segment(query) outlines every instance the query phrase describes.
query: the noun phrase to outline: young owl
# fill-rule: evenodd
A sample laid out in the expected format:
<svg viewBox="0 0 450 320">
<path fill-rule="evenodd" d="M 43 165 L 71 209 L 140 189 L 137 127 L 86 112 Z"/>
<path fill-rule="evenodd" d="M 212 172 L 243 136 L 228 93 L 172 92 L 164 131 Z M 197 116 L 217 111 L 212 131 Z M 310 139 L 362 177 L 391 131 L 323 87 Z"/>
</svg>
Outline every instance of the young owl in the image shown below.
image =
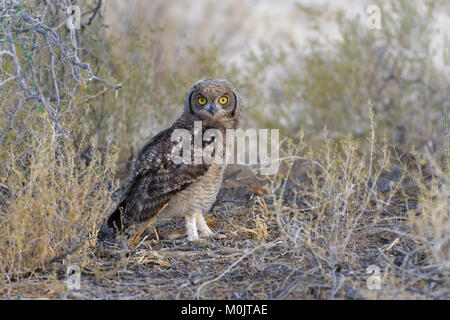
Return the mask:
<svg viewBox="0 0 450 320">
<path fill-rule="evenodd" d="M 178 142 L 171 137 L 176 129 L 185 129 L 194 135 L 194 122 L 201 121 L 201 126 L 203 133 L 209 129 L 218 129 L 223 137 L 223 150 L 225 150 L 226 129 L 237 129 L 240 111 L 240 99 L 234 87 L 227 80 L 209 79 L 197 81 L 188 91 L 185 99 L 183 113 L 170 127 L 160 132 L 144 145 L 140 152 L 136 155 L 130 181 L 122 195 L 119 204 L 100 231 L 99 238 L 114 234 L 118 230 L 122 230 L 131 224 L 147 221 L 156 215 L 164 205 L 168 205 L 157 215 L 166 218 L 176 215 L 185 217 L 187 237 L 190 241 L 199 239 L 197 227 L 204 236 L 212 236 L 213 232 L 208 226 L 203 216 L 213 205 L 220 187 L 226 165 L 225 161 L 218 163 L 197 162 L 183 163 L 175 162 L 172 158 L 172 151 Z M 203 141 L 201 148 L 207 148 L 209 144 Z"/>
</svg>

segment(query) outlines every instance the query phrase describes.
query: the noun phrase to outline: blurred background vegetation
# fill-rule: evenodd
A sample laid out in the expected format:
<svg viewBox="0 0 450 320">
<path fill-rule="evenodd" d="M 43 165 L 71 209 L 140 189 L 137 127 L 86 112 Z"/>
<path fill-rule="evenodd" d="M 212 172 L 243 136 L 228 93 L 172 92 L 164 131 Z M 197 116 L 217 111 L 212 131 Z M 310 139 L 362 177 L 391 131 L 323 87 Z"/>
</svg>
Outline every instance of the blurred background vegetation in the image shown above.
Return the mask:
<svg viewBox="0 0 450 320">
<path fill-rule="evenodd" d="M 97 101 L 94 110 L 105 109 L 105 114 L 95 119 L 112 117 L 124 125 L 119 145 L 124 146 L 122 157 L 127 158 L 149 137 L 171 122 L 181 113 L 180 104 L 187 88 L 199 78 L 216 77 L 229 79 L 244 97 L 242 127 L 279 128 L 285 136 L 295 137 L 302 127 L 307 141 L 315 141 L 326 125 L 331 138 L 341 138 L 351 133 L 360 138 L 367 137 L 370 128 L 369 113 L 369 102 L 375 106 L 378 136 L 385 136 L 406 150 L 413 144 L 420 148 L 426 144 L 442 145 L 445 134 L 444 116 L 450 104 L 449 93 L 449 40 L 443 21 L 449 22 L 444 10 L 449 7 L 445 2 L 383 1 L 377 3 L 381 10 L 382 27 L 379 31 L 366 28 L 365 6 L 360 3 L 352 11 L 349 4 L 343 1 L 341 6 L 286 1 L 276 5 L 267 1 L 238 3 L 233 1 L 219 4 L 205 1 L 193 5 L 185 1 L 176 2 L 154 1 L 150 3 L 138 1 L 108 3 L 105 15 L 107 28 L 105 41 L 109 50 L 103 73 L 119 79 L 126 87 L 115 101 L 113 90 L 105 94 L 105 101 Z"/>
<path fill-rule="evenodd" d="M 241 128 L 279 128 L 283 137 L 292 137 L 296 142 L 302 129 L 307 148 L 318 149 L 325 126 L 332 143 L 343 141 L 350 133 L 358 142 L 358 152 L 363 153 L 371 146 L 371 133 L 387 142 L 396 161 L 412 161 L 413 150 L 430 153 L 444 170 L 448 170 L 449 141 L 448 116 L 450 101 L 449 3 L 445 1 L 375 1 L 381 10 L 381 30 L 372 30 L 366 27 L 368 1 L 313 2 L 305 1 L 184 1 L 111 1 L 89 0 L 74 1 L 83 11 L 81 29 L 71 33 L 65 26 L 67 1 L 1 0 L 0 11 L 0 190 L 0 250 L 1 254 L 0 271 L 5 279 L 36 270 L 54 256 L 71 250 L 88 230 L 92 236 L 112 205 L 111 194 L 130 170 L 133 156 L 144 143 L 180 115 L 184 96 L 189 86 L 200 78 L 226 78 L 237 88 L 244 100 Z M 376 118 L 376 130 L 371 132 L 370 105 Z"/>
</svg>

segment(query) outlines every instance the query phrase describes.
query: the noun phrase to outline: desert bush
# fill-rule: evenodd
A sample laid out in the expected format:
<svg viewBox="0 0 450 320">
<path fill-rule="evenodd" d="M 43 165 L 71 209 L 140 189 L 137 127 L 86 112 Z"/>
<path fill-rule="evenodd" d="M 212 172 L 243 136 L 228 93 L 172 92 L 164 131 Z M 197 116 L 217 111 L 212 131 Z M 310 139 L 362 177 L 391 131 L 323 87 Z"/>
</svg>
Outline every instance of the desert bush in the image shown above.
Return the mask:
<svg viewBox="0 0 450 320">
<path fill-rule="evenodd" d="M 433 20 L 443 4 L 438 2 L 422 4 L 410 1 L 376 2 L 380 9 L 382 22 L 381 30 L 371 30 L 365 27 L 363 17 L 347 18 L 342 11 L 337 13 L 337 26 L 341 37 L 336 40 L 319 41 L 312 39 L 306 49 L 294 47 L 292 54 L 287 55 L 295 57 L 294 64 L 288 60 L 284 67 L 280 89 L 285 97 L 283 103 L 288 108 L 299 112 L 291 114 L 285 121 L 289 121 L 291 129 L 301 124 L 313 134 L 327 125 L 331 137 L 344 137 L 349 130 L 357 136 L 367 137 L 370 131 L 366 120 L 368 115 L 365 106 L 368 99 L 374 103 L 378 119 L 377 135 L 387 134 L 391 139 L 397 131 L 405 131 L 404 138 L 399 143 L 422 145 L 432 138 L 442 143 L 441 137 L 436 130 L 443 131 L 442 118 L 449 105 L 448 94 L 449 85 L 448 78 L 441 66 L 449 63 L 442 49 L 436 48 L 432 41 L 436 36 Z"/>
<path fill-rule="evenodd" d="M 429 258 L 447 277 L 447 281 L 449 280 L 450 262 L 450 232 L 449 191 L 450 173 L 448 165 L 448 159 L 450 159 L 450 153 L 448 147 L 450 140 L 448 133 L 444 139 L 444 144 L 434 153 L 415 153 L 415 158 L 416 170 L 414 170 L 414 181 L 419 190 L 417 199 L 418 203 L 417 208 L 409 212 L 409 222 L 410 230 L 417 242 L 418 250 L 423 250 Z M 425 164 L 428 170 L 420 170 Z M 447 122 L 447 132 L 449 127 Z"/>
<path fill-rule="evenodd" d="M 270 197 L 271 211 L 280 231 L 280 237 L 284 240 L 284 252 L 290 253 L 293 272 L 299 275 L 294 286 L 288 286 L 280 298 L 296 292 L 300 296 L 311 296 L 325 298 L 348 297 L 375 298 L 405 298 L 446 295 L 449 277 L 448 234 L 450 224 L 448 206 L 448 171 L 444 171 L 430 155 L 416 154 L 416 166 L 407 164 L 398 172 L 390 160 L 391 156 L 386 141 L 375 138 L 375 121 L 368 121 L 372 126 L 369 152 L 362 152 L 355 137 L 351 136 L 333 143 L 325 130 L 319 148 L 308 148 L 301 135 L 298 145 L 288 140 L 283 159 L 285 169 L 267 183 L 266 189 Z M 379 267 L 382 275 L 382 289 L 377 291 L 368 291 L 366 283 L 366 269 L 372 265 Z M 306 169 L 305 174 L 299 176 L 294 168 L 299 165 Z"/>
<path fill-rule="evenodd" d="M 95 245 L 97 230 L 106 212 L 112 207 L 111 191 L 114 187 L 114 174 L 116 167 L 115 147 L 111 146 L 110 154 L 101 153 L 93 140 L 90 142 L 91 148 L 89 161 L 80 156 L 83 152 L 71 139 L 57 134 L 50 120 L 46 118 L 43 129 L 35 129 L 27 145 L 31 149 L 27 166 L 25 170 L 15 163 L 11 166 L 5 191 L 9 194 L 0 213 L 2 230 L 0 240 L 0 270 L 3 280 L 17 279 L 17 277 L 31 275 L 38 269 L 44 270 L 50 266 L 52 258 L 72 252 L 84 245 Z"/>
<path fill-rule="evenodd" d="M 99 9 L 99 1 L 87 1 L 83 3 L 86 15 L 80 34 L 66 27 L 66 6 L 58 1 L 2 1 L 0 5 L 0 111 L 2 119 L 0 125 L 1 191 L 0 226 L 1 280 L 10 281 L 45 268 L 52 258 L 83 244 L 85 240 L 93 236 L 103 214 L 110 206 L 110 194 L 115 186 L 114 178 L 117 152 L 111 135 L 99 148 L 94 129 L 97 125 L 89 115 L 90 102 L 107 87 L 120 88 L 98 76 L 91 64 L 95 63 L 97 47 L 91 51 L 85 48 L 95 41 L 100 24 L 94 21 Z"/>
</svg>

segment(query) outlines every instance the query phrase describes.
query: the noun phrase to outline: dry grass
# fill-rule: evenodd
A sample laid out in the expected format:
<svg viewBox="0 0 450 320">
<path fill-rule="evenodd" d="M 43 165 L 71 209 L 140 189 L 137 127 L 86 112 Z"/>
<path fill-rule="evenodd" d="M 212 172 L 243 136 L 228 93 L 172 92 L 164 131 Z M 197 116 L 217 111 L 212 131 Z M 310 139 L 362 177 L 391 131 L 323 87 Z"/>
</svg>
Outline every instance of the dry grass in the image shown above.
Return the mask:
<svg viewBox="0 0 450 320">
<path fill-rule="evenodd" d="M 113 154 L 105 160 L 93 142 L 90 158 L 88 163 L 79 156 L 80 152 L 69 138 L 58 137 L 52 129 L 50 121 L 46 120 L 46 128 L 35 132 L 36 136 L 30 138 L 29 147 L 33 150 L 30 154 L 27 172 L 25 172 L 18 167 L 12 167 L 8 179 L 8 184 L 4 191 L 9 195 L 0 211 L 2 230 L 0 238 L 0 251 L 1 255 L 0 266 L 2 281 L 11 281 L 23 276 L 32 276 L 36 270 L 46 270 L 53 257 L 90 243 L 89 238 L 95 238 L 99 226 L 102 222 L 104 215 L 113 205 L 110 195 L 114 183 L 111 178 L 116 169 L 116 158 Z"/>
<path fill-rule="evenodd" d="M 392 165 L 387 143 L 380 145 L 375 140 L 375 128 L 373 120 L 369 152 L 361 153 L 355 140 L 350 137 L 332 146 L 326 136 L 319 153 L 308 152 L 306 157 L 297 156 L 301 145 L 292 147 L 288 159 L 298 158 L 303 163 L 302 168 L 309 167 L 301 182 L 292 161 L 287 164 L 287 174 L 278 180 L 271 181 L 273 209 L 282 235 L 290 242 L 286 248 L 302 262 L 297 265 L 302 275 L 297 285 L 286 293 L 306 297 L 311 280 L 318 276 L 320 285 L 313 296 L 320 298 L 413 298 L 448 297 L 449 291 L 448 247 L 449 243 L 448 230 L 450 224 L 448 206 L 448 172 L 443 173 L 431 157 L 416 156 L 414 163 Z M 365 281 L 369 275 L 363 275 L 370 265 L 378 266 L 382 274 L 382 289 L 369 292 Z M 423 164 L 415 167 L 416 162 Z"/>
</svg>

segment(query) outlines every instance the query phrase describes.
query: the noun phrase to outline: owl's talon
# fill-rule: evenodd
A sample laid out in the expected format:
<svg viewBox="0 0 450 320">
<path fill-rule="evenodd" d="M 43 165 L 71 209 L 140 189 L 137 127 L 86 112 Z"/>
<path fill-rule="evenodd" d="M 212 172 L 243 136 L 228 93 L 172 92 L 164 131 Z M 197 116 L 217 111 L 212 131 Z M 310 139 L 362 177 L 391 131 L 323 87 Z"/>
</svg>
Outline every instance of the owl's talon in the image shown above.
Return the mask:
<svg viewBox="0 0 450 320">
<path fill-rule="evenodd" d="M 228 234 L 224 232 L 215 232 L 217 233 L 213 233 L 212 238 L 216 239 L 214 240 L 218 240 L 227 239 L 228 238 Z"/>
<path fill-rule="evenodd" d="M 206 238 L 212 238 L 216 235 L 215 234 L 212 230 L 209 229 L 208 231 L 204 232 L 202 232 L 202 236 L 204 236 Z"/>
<path fill-rule="evenodd" d="M 187 239 L 188 241 L 192 242 L 197 241 L 199 240 L 199 236 L 197 235 L 188 234 Z"/>
</svg>

